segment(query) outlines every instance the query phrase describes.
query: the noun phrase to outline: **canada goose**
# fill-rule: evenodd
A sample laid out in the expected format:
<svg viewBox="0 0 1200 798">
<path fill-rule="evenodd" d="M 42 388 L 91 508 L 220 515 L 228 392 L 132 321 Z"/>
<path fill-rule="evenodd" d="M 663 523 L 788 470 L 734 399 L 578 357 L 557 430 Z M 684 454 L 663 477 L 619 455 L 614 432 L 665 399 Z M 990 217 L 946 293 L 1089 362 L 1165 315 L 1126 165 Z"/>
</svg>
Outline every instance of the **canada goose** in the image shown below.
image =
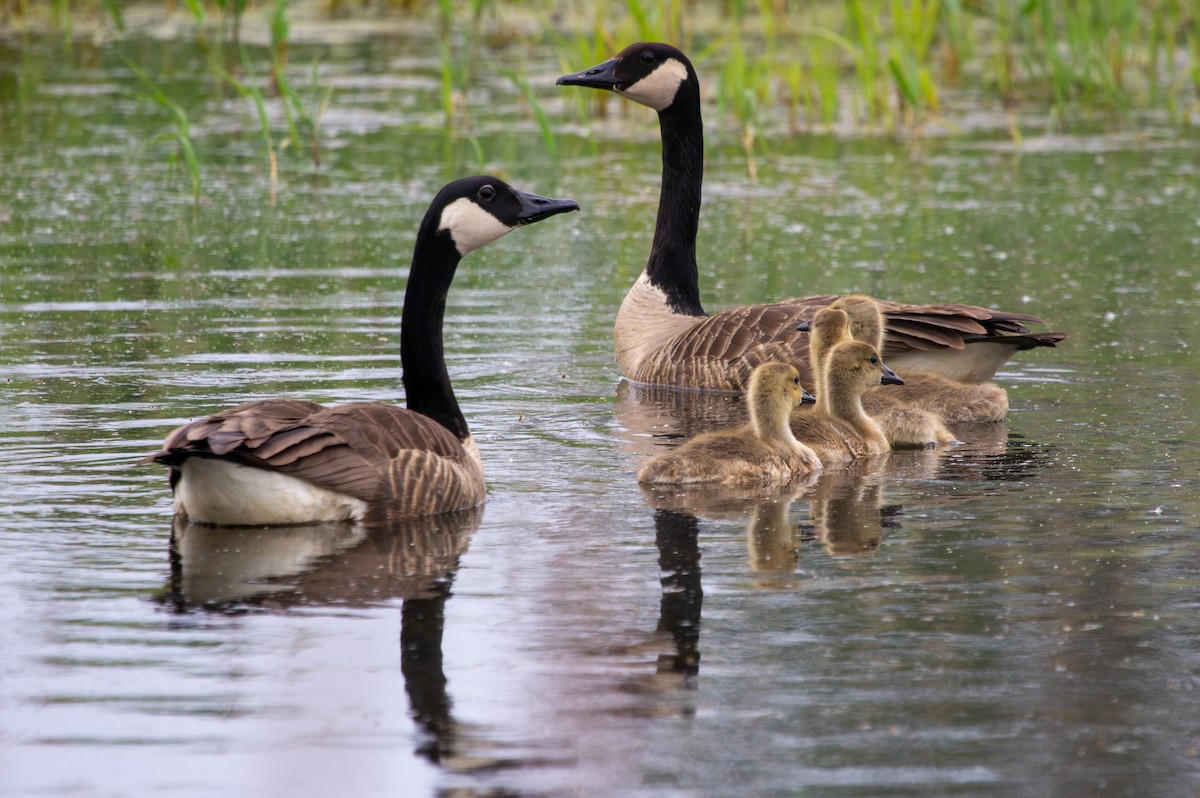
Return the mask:
<svg viewBox="0 0 1200 798">
<path fill-rule="evenodd" d="M 820 461 L 812 450 L 797 441 L 788 426 L 789 414 L 802 400 L 803 392 L 798 369 L 786 364 L 773 362 L 760 365 L 751 374 L 747 394 L 750 422 L 738 428 L 702 434 L 675 450 L 654 458 L 645 464 L 638 473 L 639 482 L 653 484 L 691 484 L 719 482 L 732 485 L 778 484 L 820 468 Z"/>
<path fill-rule="evenodd" d="M 559 77 L 556 83 L 608 90 L 658 111 L 663 149 L 663 168 L 656 228 L 646 268 L 626 296 L 617 315 L 614 332 L 616 358 L 624 376 L 636 382 L 739 391 L 755 364 L 776 360 L 798 364 L 806 387 L 812 384 L 806 357 L 808 336 L 795 328 L 836 296 L 810 296 L 777 303 L 736 307 L 709 316 L 701 306 L 696 251 L 704 159 L 699 81 L 690 60 L 676 48 L 663 43 L 635 43 L 596 67 Z M 997 368 L 1018 350 L 1053 345 L 1067 336 L 1060 333 L 1029 334 L 1025 323 L 1044 323 L 1037 317 L 964 305 L 914 305 L 883 303 L 889 318 L 889 335 L 883 354 L 894 367 L 936 373 L 965 383 L 991 379 Z"/>
<path fill-rule="evenodd" d="M 891 406 L 873 409 L 868 403 L 868 397 L 899 389 L 904 386 L 889 386 L 869 389 L 863 396 L 864 409 L 876 422 L 893 448 L 927 448 L 959 442 L 937 414 L 916 408 Z M 851 334 L 852 318 L 843 307 L 850 303 L 859 301 L 860 297 L 846 297 L 819 311 L 812 320 L 810 332 L 810 364 L 813 371 L 823 375 L 822 365 L 829 350 L 836 344 L 854 339 Z M 821 404 L 820 395 L 827 392 L 826 386 L 818 384 L 818 406 L 829 407 Z M 862 297 L 870 304 L 871 312 L 878 316 L 878 309 L 870 299 Z M 876 346 L 874 337 L 859 338 Z"/>
<path fill-rule="evenodd" d="M 901 375 L 905 381 L 904 386 L 882 390 L 871 390 L 864 397 L 864 406 L 870 415 L 876 416 L 887 410 L 918 408 L 931 412 L 952 423 L 987 423 L 1003 421 L 1007 416 L 1009 405 L 1006 392 L 993 382 L 963 383 L 917 370 L 901 370 Z M 871 343 L 878 347 L 884 336 L 884 317 L 877 301 L 870 297 L 859 295 L 848 295 L 840 298 L 829 306 L 843 310 L 849 315 L 850 333 L 854 339 Z"/>
<path fill-rule="evenodd" d="M 468 508 L 484 502 L 485 490 L 480 456 L 452 390 L 443 354 L 443 319 L 447 294 L 461 257 L 519 227 L 580 207 L 573 200 L 544 198 L 518 191 L 497 178 L 477 176 L 448 183 L 434 198 L 417 233 L 403 308 L 400 355 L 408 409 L 381 403 L 357 402 L 328 407 L 296 399 L 272 399 L 250 402 L 183 425 L 167 436 L 162 450 L 141 460 L 168 465 L 176 512 L 196 522 L 218 525 L 270 525 L 360 519 L 374 506 L 385 506 L 394 516 L 418 516 Z"/>
<path fill-rule="evenodd" d="M 840 463 L 846 460 L 877 455 L 890 450 L 890 444 L 876 422 L 863 411 L 861 397 L 871 387 L 882 384 L 893 385 L 903 384 L 901 379 L 884 364 L 875 346 L 857 341 L 846 341 L 833 346 L 825 357 L 822 370 L 823 375 L 815 409 L 791 413 L 790 426 L 797 439 L 814 450 L 826 465 Z"/>
</svg>

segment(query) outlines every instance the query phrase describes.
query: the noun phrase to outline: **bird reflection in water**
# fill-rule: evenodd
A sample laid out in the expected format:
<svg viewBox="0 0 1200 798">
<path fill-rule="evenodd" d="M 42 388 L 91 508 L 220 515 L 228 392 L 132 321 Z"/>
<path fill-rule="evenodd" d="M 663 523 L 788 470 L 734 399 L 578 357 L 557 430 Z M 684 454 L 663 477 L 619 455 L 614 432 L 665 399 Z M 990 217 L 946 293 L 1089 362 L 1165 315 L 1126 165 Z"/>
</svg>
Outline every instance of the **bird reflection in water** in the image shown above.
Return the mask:
<svg viewBox="0 0 1200 798">
<path fill-rule="evenodd" d="M 482 508 L 416 518 L 370 517 L 362 523 L 320 524 L 254 528 L 205 526 L 175 519 L 170 548 L 171 576 L 160 601 L 178 612 L 205 610 L 236 614 L 254 609 L 276 610 L 332 604 L 343 607 L 368 606 L 401 599 L 400 664 L 412 716 L 422 733 L 415 752 L 433 763 L 448 765 L 459 753 L 459 742 L 444 670 L 442 648 L 446 605 L 459 562 L 482 518 Z"/>
<path fill-rule="evenodd" d="M 669 636 L 674 645 L 672 651 L 660 653 L 657 662 L 657 673 L 674 673 L 690 679 L 698 673 L 700 658 L 699 644 L 701 609 L 703 597 L 698 539 L 699 531 L 698 519 L 690 513 L 667 509 L 657 509 L 654 516 L 662 590 L 657 635 L 660 639 Z"/>
<path fill-rule="evenodd" d="M 899 527 L 900 506 L 883 506 L 883 476 L 873 463 L 865 463 L 822 474 L 806 495 L 809 503 L 812 536 L 821 543 L 829 556 L 854 556 L 874 553 L 882 545 L 885 532 L 889 527 Z"/>
</svg>

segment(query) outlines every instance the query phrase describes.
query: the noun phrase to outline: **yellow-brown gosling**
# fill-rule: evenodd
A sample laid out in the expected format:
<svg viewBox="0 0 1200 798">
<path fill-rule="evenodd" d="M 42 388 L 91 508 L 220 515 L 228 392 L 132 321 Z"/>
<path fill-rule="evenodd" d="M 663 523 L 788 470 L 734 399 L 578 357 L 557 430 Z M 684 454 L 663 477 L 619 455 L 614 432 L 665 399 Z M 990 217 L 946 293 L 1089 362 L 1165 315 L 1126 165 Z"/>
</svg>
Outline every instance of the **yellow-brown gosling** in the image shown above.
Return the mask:
<svg viewBox="0 0 1200 798">
<path fill-rule="evenodd" d="M 903 407 L 887 407 L 880 410 L 873 408 L 869 400 L 873 395 L 899 389 L 903 386 L 888 386 L 869 390 L 864 396 L 864 409 L 878 424 L 893 448 L 930 448 L 959 442 L 938 415 L 925 410 Z M 851 318 L 843 308 L 848 304 L 854 309 L 858 309 L 857 297 L 848 297 L 818 312 L 811 323 L 810 355 L 813 371 L 820 373 L 826 355 L 831 347 L 844 341 L 854 340 L 851 333 Z M 817 392 L 824 390 L 824 385 L 817 384 Z"/>
<path fill-rule="evenodd" d="M 903 384 L 901 379 L 884 364 L 876 348 L 863 342 L 848 341 L 833 345 L 824 359 L 822 378 L 815 409 L 792 412 L 790 423 L 793 433 L 798 440 L 812 448 L 826 465 L 841 463 L 847 460 L 872 456 L 889 451 L 891 446 L 878 424 L 862 409 L 862 395 L 874 386 Z"/>
<path fill-rule="evenodd" d="M 774 362 L 760 365 L 752 372 L 746 398 L 751 422 L 738 428 L 701 434 L 675 450 L 653 458 L 642 467 L 637 477 L 640 482 L 650 484 L 680 484 L 722 483 L 732 485 L 760 485 L 779 484 L 821 468 L 821 462 L 813 450 L 797 441 L 789 427 L 789 414 L 802 400 L 803 390 L 798 369 L 783 363 Z"/>
<path fill-rule="evenodd" d="M 864 405 L 870 414 L 875 415 L 886 409 L 901 408 L 919 408 L 936 414 L 949 423 L 986 423 L 1003 421 L 1007 416 L 1009 405 L 1006 392 L 993 382 L 963 383 L 918 370 L 901 369 L 900 373 L 905 382 L 904 387 L 869 392 L 864 398 Z M 850 332 L 855 339 L 879 346 L 885 335 L 885 319 L 878 302 L 871 297 L 851 295 L 839 299 L 830 306 L 846 311 L 850 318 Z"/>
</svg>

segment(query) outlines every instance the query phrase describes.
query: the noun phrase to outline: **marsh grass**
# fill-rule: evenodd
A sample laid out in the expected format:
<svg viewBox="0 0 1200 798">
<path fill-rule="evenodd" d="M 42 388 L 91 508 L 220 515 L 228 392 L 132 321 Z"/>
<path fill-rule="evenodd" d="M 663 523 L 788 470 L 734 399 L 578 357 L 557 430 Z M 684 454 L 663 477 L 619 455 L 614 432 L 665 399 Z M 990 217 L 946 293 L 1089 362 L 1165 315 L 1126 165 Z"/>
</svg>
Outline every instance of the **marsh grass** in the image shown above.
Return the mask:
<svg viewBox="0 0 1200 798">
<path fill-rule="evenodd" d="M 548 117 L 527 80 L 515 71 L 497 65 L 495 68 L 497 73 L 507 78 L 521 95 L 529 106 L 536 122 L 544 145 L 548 154 L 552 160 L 558 162 L 558 153 L 556 139 L 552 125 Z"/>
<path fill-rule="evenodd" d="M 239 48 L 245 80 L 240 79 L 231 73 L 223 73 L 223 79 L 244 97 L 250 100 L 253 105 L 259 125 L 259 132 L 268 166 L 270 193 L 270 201 L 273 206 L 277 196 L 278 172 L 278 160 L 275 144 L 273 140 L 270 121 L 263 92 L 255 76 L 252 62 L 245 48 Z"/>
<path fill-rule="evenodd" d="M 565 72 L 598 62 L 636 38 L 681 42 L 691 54 L 716 51 L 715 88 L 718 113 L 737 122 L 748 158 L 752 160 L 765 105 L 777 100 L 786 106 L 790 129 L 824 127 L 847 131 L 917 131 L 929 123 L 953 126 L 943 118 L 947 95 L 968 96 L 1009 111 L 1043 109 L 1065 125 L 1073 114 L 1100 111 L 1123 115 L 1138 109 L 1163 108 L 1178 123 L 1188 123 L 1200 110 L 1196 97 L 1200 86 L 1200 11 L 1191 0 L 802 0 L 727 0 L 704 2 L 626 0 L 624 16 L 597 10 L 574 33 L 552 32 Z M 533 0 L 509 0 L 507 5 L 524 6 Z"/>
<path fill-rule="evenodd" d="M 705 66 L 706 88 L 722 116 L 737 123 L 749 165 L 761 145 L 763 124 L 783 106 L 790 130 L 823 129 L 847 133 L 919 132 L 927 124 L 949 124 L 943 117 L 955 103 L 1004 109 L 1018 137 L 1017 113 L 1034 112 L 1068 128 L 1076 117 L 1107 113 L 1118 120 L 1140 110 L 1162 111 L 1179 124 L 1193 124 L 1200 115 L 1200 12 L 1195 0 L 624 0 L 618 3 L 586 3 L 581 0 L 327 0 L 329 13 L 419 17 L 436 27 L 440 50 L 441 104 L 451 135 L 471 136 L 468 92 L 475 78 L 473 65 L 487 42 L 515 53 L 510 72 L 525 80 L 520 49 L 552 46 L 565 73 L 597 63 L 638 38 L 675 42 Z M 275 35 L 275 20 L 283 21 L 289 0 L 178 0 L 178 8 L 195 19 L 198 39 L 215 29 L 236 46 L 245 14 L 260 8 L 272 15 L 273 45 L 286 64 L 286 35 Z M 118 0 L 54 0 L 47 6 L 51 20 L 69 36 L 78 15 L 91 11 L 121 29 L 130 6 Z M 288 107 L 291 142 L 306 137 L 314 159 L 321 99 L 304 106 L 277 65 L 274 80 Z M 584 117 L 608 112 L 611 100 L 602 93 L 577 92 L 570 101 Z M 39 6 L 26 0 L 9 0 L 9 15 L 36 14 Z M 515 16 L 538 21 L 536 29 L 504 30 L 504 18 Z M 521 88 L 521 95 L 537 118 L 536 98 Z"/>
<path fill-rule="evenodd" d="M 146 90 L 145 99 L 165 109 L 169 115 L 171 126 L 169 130 L 151 139 L 148 146 L 166 142 L 174 142 L 176 147 L 168 158 L 173 170 L 182 159 L 189 176 L 194 204 L 198 203 L 201 195 L 201 168 L 199 158 L 192 140 L 188 115 L 181 105 L 172 99 L 143 71 L 126 58 L 126 65 Z"/>
<path fill-rule="evenodd" d="M 275 87 L 282 102 L 289 135 L 280 145 L 281 149 L 291 146 L 298 150 L 305 145 L 303 139 L 307 137 L 309 155 L 314 168 L 320 168 L 319 132 L 321 120 L 332 98 L 332 86 L 320 87 L 318 62 L 315 58 L 311 67 L 307 102 L 293 86 L 287 75 L 290 46 L 290 28 L 287 21 L 287 12 L 290 6 L 290 0 L 277 0 L 269 21 L 271 44 L 272 77 Z"/>
</svg>

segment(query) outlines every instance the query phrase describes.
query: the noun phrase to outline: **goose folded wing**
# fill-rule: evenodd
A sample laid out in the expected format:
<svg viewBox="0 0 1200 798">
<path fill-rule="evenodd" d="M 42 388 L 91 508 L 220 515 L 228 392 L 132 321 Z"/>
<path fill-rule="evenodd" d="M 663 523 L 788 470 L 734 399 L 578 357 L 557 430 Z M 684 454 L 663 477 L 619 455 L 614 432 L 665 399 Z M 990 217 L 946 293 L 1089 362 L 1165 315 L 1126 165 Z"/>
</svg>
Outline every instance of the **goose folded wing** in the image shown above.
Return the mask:
<svg viewBox="0 0 1200 798">
<path fill-rule="evenodd" d="M 328 408 L 314 403 L 295 400 L 269 400 L 242 405 L 182 426 L 169 436 L 163 450 L 145 459 L 174 466 L 191 456 L 218 457 L 252 467 L 280 472 L 370 502 L 378 499 L 397 462 L 415 455 L 461 461 L 468 456 L 456 437 L 445 428 L 423 415 L 390 405 L 371 403 L 352 403 Z"/>
<path fill-rule="evenodd" d="M 755 366 L 771 361 L 787 362 L 798 368 L 806 385 L 812 384 L 807 371 L 807 334 L 796 330 L 799 323 L 807 318 L 805 309 L 784 303 L 737 307 L 714 314 L 669 341 L 656 352 L 650 364 L 657 372 L 672 369 L 678 372 L 675 384 L 718 386 L 723 389 L 741 390 Z M 702 378 L 700 371 L 713 371 L 708 379 Z"/>
<path fill-rule="evenodd" d="M 887 333 L 884 354 L 885 358 L 916 350 L 962 349 L 967 343 L 988 342 L 1002 343 L 1022 349 L 1056 345 L 1068 336 L 1064 332 L 1032 333 L 1027 324 L 1045 325 L 1045 321 L 1034 315 L 996 310 L 965 304 L 913 304 L 884 300 L 876 300 L 886 317 Z M 790 300 L 786 304 L 803 308 L 805 318 L 811 318 L 817 311 L 840 298 L 836 295 L 819 295 Z"/>
</svg>

